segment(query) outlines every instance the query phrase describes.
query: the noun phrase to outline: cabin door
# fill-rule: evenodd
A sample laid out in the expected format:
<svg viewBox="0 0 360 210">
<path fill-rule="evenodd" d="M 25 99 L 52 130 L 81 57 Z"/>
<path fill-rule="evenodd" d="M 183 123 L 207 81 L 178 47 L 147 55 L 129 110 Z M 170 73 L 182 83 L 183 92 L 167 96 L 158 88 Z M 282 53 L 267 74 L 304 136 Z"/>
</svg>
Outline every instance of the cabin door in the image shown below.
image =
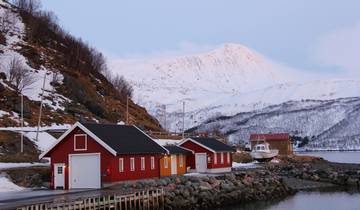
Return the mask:
<svg viewBox="0 0 360 210">
<path fill-rule="evenodd" d="M 195 156 L 195 160 L 196 170 L 197 172 L 202 173 L 206 172 L 207 166 L 207 157 L 206 153 L 196 153 Z"/>
<path fill-rule="evenodd" d="M 171 173 L 172 175 L 176 175 L 177 173 L 177 159 L 176 155 L 171 155 Z"/>
<path fill-rule="evenodd" d="M 54 173 L 54 189 L 65 189 L 65 165 L 64 163 L 60 163 L 58 164 L 54 164 L 54 169 L 53 167 Z"/>
</svg>

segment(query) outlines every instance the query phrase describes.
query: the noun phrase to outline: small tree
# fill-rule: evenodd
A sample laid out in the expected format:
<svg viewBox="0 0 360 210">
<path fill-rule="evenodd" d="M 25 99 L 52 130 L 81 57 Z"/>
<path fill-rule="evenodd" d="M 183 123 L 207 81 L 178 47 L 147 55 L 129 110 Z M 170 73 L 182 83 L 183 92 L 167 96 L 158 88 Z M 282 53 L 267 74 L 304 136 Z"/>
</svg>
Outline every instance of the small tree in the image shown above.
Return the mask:
<svg viewBox="0 0 360 210">
<path fill-rule="evenodd" d="M 13 3 L 16 6 L 21 10 L 29 13 L 33 15 L 41 9 L 41 1 L 39 0 L 14 0 Z"/>
<path fill-rule="evenodd" d="M 31 72 L 30 71 L 30 70 L 25 67 L 20 59 L 16 57 L 13 57 L 9 64 L 8 73 L 9 81 L 14 85 L 15 89 L 18 93 L 22 92 L 23 90 L 31 88 L 31 85 L 35 83 L 36 82 L 35 78 Z"/>
<path fill-rule="evenodd" d="M 132 97 L 133 93 L 133 89 L 131 85 L 127 82 L 123 76 L 116 75 L 116 76 L 111 79 L 111 82 L 115 88 L 121 96 L 127 96 Z"/>
</svg>

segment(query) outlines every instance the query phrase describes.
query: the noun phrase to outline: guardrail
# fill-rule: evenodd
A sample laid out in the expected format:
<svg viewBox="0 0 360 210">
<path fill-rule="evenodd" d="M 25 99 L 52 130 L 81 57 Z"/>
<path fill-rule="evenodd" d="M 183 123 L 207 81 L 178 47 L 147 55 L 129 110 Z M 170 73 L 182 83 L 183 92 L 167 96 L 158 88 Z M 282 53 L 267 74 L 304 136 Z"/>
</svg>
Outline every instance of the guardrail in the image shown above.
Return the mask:
<svg viewBox="0 0 360 210">
<path fill-rule="evenodd" d="M 96 209 L 119 210 L 164 210 L 164 189 L 156 189 L 154 190 L 150 190 L 135 192 L 130 194 L 122 195 L 118 195 L 114 194 L 97 197 L 90 197 L 86 198 L 78 199 L 74 201 L 59 203 L 40 203 L 32 204 L 16 208 L 19 210 L 61 210 L 89 210 Z"/>
</svg>

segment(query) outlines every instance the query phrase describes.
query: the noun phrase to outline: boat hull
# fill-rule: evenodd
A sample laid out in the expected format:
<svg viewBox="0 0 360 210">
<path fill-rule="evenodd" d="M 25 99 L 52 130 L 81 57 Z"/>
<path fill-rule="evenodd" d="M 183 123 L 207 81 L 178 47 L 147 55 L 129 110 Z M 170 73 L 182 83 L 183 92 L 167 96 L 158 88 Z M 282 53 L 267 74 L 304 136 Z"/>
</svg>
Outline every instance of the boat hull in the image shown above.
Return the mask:
<svg viewBox="0 0 360 210">
<path fill-rule="evenodd" d="M 261 161 L 268 161 L 272 159 L 278 155 L 278 151 L 276 150 L 271 150 L 273 151 L 266 152 L 258 151 L 254 151 L 250 153 L 251 157 L 256 160 Z"/>
</svg>

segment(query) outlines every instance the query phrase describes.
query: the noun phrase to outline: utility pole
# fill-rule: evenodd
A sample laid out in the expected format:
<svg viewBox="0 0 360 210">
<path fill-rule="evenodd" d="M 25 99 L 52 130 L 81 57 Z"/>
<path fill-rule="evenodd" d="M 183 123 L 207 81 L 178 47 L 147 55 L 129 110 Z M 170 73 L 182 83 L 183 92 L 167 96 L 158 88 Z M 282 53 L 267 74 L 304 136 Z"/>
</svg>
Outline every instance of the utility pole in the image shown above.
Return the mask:
<svg viewBox="0 0 360 210">
<path fill-rule="evenodd" d="M 23 108 L 23 95 L 21 91 L 21 147 L 20 149 L 22 154 L 24 151 L 24 145 L 23 130 L 24 123 Z"/>
<path fill-rule="evenodd" d="M 166 124 L 167 122 L 167 118 L 166 113 L 167 115 L 166 109 L 166 105 L 164 105 L 164 127 L 166 131 L 167 129 L 167 125 Z"/>
<path fill-rule="evenodd" d="M 127 96 L 127 97 L 126 101 L 127 99 L 126 104 L 126 124 L 129 125 L 129 96 Z"/>
<path fill-rule="evenodd" d="M 182 133 L 182 137 L 184 140 L 185 130 L 185 101 L 183 101 L 183 124 Z"/>
<path fill-rule="evenodd" d="M 41 100 L 39 114 L 38 123 L 36 135 L 36 141 L 38 141 L 39 131 L 41 124 L 41 119 L 42 111 L 43 103 L 44 93 L 45 87 L 46 77 L 46 73 L 45 71 L 44 77 L 42 89 Z"/>
</svg>

